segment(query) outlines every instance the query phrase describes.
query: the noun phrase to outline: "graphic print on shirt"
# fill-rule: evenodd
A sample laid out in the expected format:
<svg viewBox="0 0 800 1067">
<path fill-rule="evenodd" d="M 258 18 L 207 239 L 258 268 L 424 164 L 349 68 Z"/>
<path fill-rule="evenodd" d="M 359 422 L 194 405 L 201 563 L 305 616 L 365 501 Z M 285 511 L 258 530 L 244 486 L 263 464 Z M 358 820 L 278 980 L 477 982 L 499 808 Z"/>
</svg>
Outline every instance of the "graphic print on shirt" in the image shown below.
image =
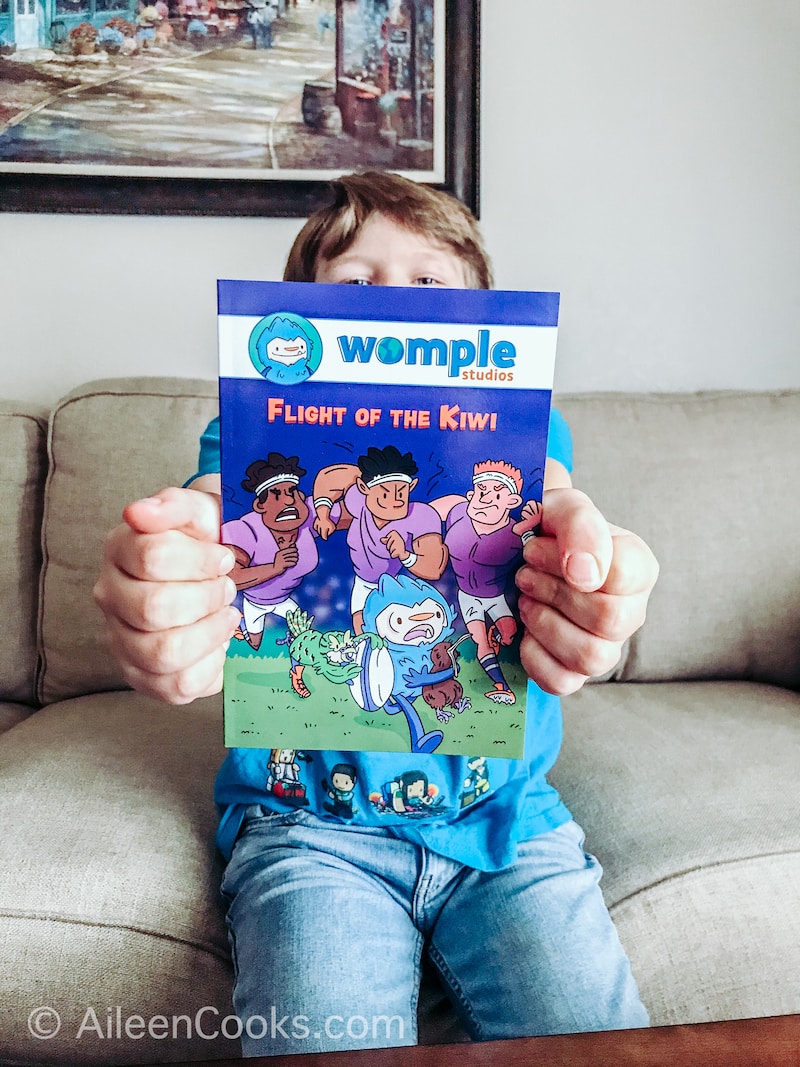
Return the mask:
<svg viewBox="0 0 800 1067">
<path fill-rule="evenodd" d="M 272 749 L 269 754 L 268 775 L 265 785 L 265 790 L 277 799 L 294 807 L 304 807 L 309 805 L 306 786 L 300 779 L 300 762 L 310 763 L 314 760 L 311 754 L 292 749 Z"/>
<path fill-rule="evenodd" d="M 370 793 L 370 801 L 379 814 L 391 814 L 400 815 L 410 819 L 427 818 L 434 814 L 438 815 L 446 813 L 444 797 L 439 794 L 438 786 L 429 782 L 428 776 L 422 770 L 410 770 L 383 784 L 379 791 Z"/>
<path fill-rule="evenodd" d="M 525 537 L 533 535 L 540 518 L 558 301 L 550 294 L 397 291 L 345 292 L 353 287 L 221 282 L 220 287 L 220 434 L 224 521 L 221 541 L 233 549 L 241 624 L 227 651 L 225 669 L 225 744 L 235 748 L 326 750 L 344 754 L 356 751 L 521 758 L 524 748 L 527 681 L 519 659 L 520 630 L 514 581 Z M 456 803 L 461 775 L 448 789 Z"/>
<path fill-rule="evenodd" d="M 489 772 L 486 758 L 481 756 L 468 759 L 467 763 L 468 773 L 463 782 L 463 788 L 460 798 L 460 808 L 465 808 L 489 792 L 490 788 Z"/>
<path fill-rule="evenodd" d="M 354 805 L 355 787 L 358 779 L 357 770 L 351 763 L 338 763 L 330 770 L 330 781 L 323 777 L 321 784 L 327 798 L 322 805 L 325 811 L 342 819 L 352 820 L 359 810 Z"/>
</svg>

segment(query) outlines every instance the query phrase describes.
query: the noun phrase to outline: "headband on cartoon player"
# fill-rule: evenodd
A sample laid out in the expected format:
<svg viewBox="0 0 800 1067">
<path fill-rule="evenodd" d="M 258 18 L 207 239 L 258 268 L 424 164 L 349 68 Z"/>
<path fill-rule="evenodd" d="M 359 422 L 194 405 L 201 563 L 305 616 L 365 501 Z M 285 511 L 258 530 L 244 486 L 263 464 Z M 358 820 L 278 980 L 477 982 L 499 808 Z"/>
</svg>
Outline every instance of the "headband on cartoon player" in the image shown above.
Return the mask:
<svg viewBox="0 0 800 1067">
<path fill-rule="evenodd" d="M 373 478 L 369 481 L 365 483 L 368 489 L 380 484 L 392 481 L 401 481 L 410 484 L 415 480 L 406 473 L 389 473 L 378 475 Z"/>
<path fill-rule="evenodd" d="M 497 481 L 506 486 L 514 494 L 519 494 L 519 488 L 515 480 L 504 472 L 485 470 L 473 476 L 473 484 L 477 485 L 478 483 L 486 481 Z"/>
<path fill-rule="evenodd" d="M 254 492 L 255 496 L 259 497 L 265 490 L 278 483 L 288 481 L 297 485 L 299 482 L 299 476 L 291 473 L 284 473 L 273 476 L 257 486 Z"/>
</svg>

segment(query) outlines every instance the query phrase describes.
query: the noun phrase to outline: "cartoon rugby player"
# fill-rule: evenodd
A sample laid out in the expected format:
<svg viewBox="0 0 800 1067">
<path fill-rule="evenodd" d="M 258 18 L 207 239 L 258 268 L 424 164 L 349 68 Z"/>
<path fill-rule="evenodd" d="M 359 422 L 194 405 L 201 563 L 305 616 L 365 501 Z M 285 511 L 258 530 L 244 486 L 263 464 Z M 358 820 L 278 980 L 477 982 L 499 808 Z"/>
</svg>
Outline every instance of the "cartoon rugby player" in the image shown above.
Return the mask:
<svg viewBox="0 0 800 1067">
<path fill-rule="evenodd" d="M 266 619 L 271 616 L 286 617 L 287 612 L 298 607 L 292 595 L 305 577 L 317 567 L 319 560 L 314 524 L 316 516 L 299 487 L 299 482 L 306 472 L 299 464 L 298 457 L 287 457 L 271 451 L 266 460 L 257 460 L 248 466 L 242 487 L 254 495 L 252 510 L 243 517 L 223 523 L 221 539 L 234 553 L 236 562 L 230 576 L 243 595 L 243 615 L 237 637 L 246 639 L 253 648 L 260 648 Z"/>
<path fill-rule="evenodd" d="M 315 479 L 313 495 L 321 536 L 326 539 L 337 527 L 330 518 L 330 509 L 340 500 L 352 520 L 346 533 L 355 577 L 351 600 L 351 610 L 355 632 L 363 631 L 363 610 L 367 597 L 384 573 L 395 577 L 403 569 L 422 579 L 434 580 L 442 576 L 447 562 L 447 551 L 442 541 L 440 515 L 426 503 L 409 500 L 417 484 L 418 468 L 410 453 L 401 454 L 393 445 L 381 449 L 370 447 L 365 456 L 359 457 L 358 466 L 347 464 L 329 466 L 320 471 Z"/>
<path fill-rule="evenodd" d="M 485 695 L 494 703 L 513 704 L 516 698 L 503 676 L 498 659 L 499 647 L 511 643 L 517 631 L 517 624 L 506 598 L 508 582 L 521 561 L 522 547 L 540 521 L 541 504 L 531 500 L 523 506 L 519 522 L 513 519 L 511 513 L 522 504 L 523 479 L 519 469 L 504 461 L 484 461 L 473 466 L 473 487 L 465 496 L 448 495 L 430 502 L 445 523 L 445 542 L 458 587 L 458 600 L 464 622 L 477 647 L 478 660 L 494 686 Z"/>
</svg>

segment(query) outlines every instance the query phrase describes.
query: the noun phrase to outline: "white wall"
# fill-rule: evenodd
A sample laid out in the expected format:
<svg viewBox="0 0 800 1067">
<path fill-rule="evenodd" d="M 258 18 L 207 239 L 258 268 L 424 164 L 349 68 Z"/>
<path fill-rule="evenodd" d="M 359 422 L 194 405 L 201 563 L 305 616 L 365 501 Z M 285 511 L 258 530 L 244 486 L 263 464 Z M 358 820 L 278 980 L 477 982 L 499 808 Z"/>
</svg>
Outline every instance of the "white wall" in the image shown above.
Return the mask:
<svg viewBox="0 0 800 1067">
<path fill-rule="evenodd" d="M 563 295 L 557 387 L 563 390 L 631 389 L 764 388 L 800 386 L 800 128 L 797 103 L 800 92 L 800 14 L 795 0 L 604 0 L 483 0 L 482 223 L 502 287 L 560 289 Z M 141 374 L 215 375 L 214 284 L 216 277 L 279 277 L 285 251 L 301 222 L 282 220 L 35 216 L 0 213 L 0 349 L 4 395 L 47 403 L 89 377 Z"/>
</svg>

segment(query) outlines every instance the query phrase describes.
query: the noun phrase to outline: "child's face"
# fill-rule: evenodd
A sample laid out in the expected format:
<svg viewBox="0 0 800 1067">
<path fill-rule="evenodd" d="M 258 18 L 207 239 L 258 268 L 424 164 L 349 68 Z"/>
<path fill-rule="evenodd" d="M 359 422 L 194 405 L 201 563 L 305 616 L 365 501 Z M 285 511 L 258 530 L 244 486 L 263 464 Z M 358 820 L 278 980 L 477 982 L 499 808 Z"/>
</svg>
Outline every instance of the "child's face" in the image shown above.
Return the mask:
<svg viewBox="0 0 800 1067">
<path fill-rule="evenodd" d="M 315 282 L 337 284 L 360 284 L 407 287 L 412 286 L 427 286 L 455 288 L 468 288 L 463 263 L 453 251 L 423 235 L 405 228 L 376 212 L 367 219 L 351 246 L 341 255 L 329 260 L 320 260 L 316 267 Z"/>
</svg>

